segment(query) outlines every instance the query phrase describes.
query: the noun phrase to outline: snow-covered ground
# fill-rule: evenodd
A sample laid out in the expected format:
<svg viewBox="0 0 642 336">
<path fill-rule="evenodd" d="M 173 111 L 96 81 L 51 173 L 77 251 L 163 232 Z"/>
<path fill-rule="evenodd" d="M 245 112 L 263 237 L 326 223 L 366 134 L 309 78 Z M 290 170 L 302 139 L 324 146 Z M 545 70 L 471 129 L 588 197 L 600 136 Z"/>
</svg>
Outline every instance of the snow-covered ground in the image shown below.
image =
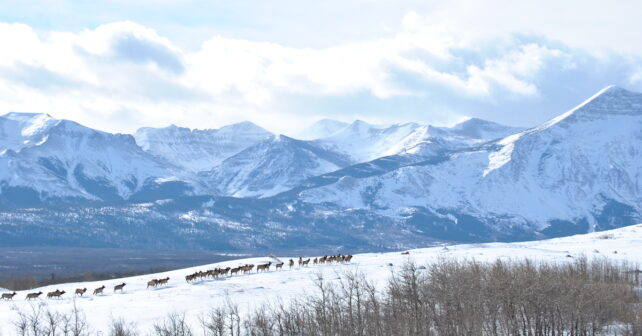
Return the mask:
<svg viewBox="0 0 642 336">
<path fill-rule="evenodd" d="M 50 308 L 63 311 L 71 309 L 74 303 L 73 294 L 76 288 L 87 288 L 90 294 L 94 288 L 106 285 L 105 294 L 98 296 L 88 295 L 74 300 L 76 304 L 86 315 L 95 332 L 105 329 L 112 318 L 122 318 L 137 323 L 139 331 L 148 331 L 153 324 L 172 312 L 184 313 L 191 322 L 198 323 L 198 317 L 211 308 L 223 304 L 228 299 L 238 304 L 242 311 L 266 302 L 286 301 L 290 298 L 314 291 L 314 280 L 318 274 L 331 281 L 337 280 L 341 273 L 349 270 L 363 272 L 370 280 L 382 286 L 393 270 L 399 269 L 408 259 L 422 265 L 440 258 L 460 258 L 490 261 L 500 258 L 504 260 L 528 258 L 556 262 L 566 262 L 583 255 L 593 258 L 607 257 L 616 260 L 624 260 L 635 263 L 642 263 L 642 224 L 619 229 L 534 242 L 453 245 L 411 250 L 409 255 L 402 255 L 398 252 L 361 254 L 353 256 L 352 264 L 312 265 L 302 268 L 295 266 L 289 270 L 287 260 L 299 256 L 277 256 L 286 263 L 283 270 L 232 276 L 213 280 L 198 281 L 191 284 L 186 283 L 184 277 L 196 271 L 228 266 L 232 267 L 249 263 L 258 264 L 276 260 L 270 257 L 243 259 L 155 274 L 105 281 L 78 283 L 50 286 L 34 290 L 19 292 L 13 301 L 0 301 L 0 335 L 11 335 L 15 332 L 11 322 L 16 318 L 16 309 L 30 309 L 30 305 L 45 302 Z M 170 277 L 168 286 L 155 289 L 146 289 L 146 284 L 150 279 Z M 64 290 L 68 293 L 60 299 L 45 299 L 46 293 L 56 289 Z M 30 302 L 25 300 L 26 292 L 45 292 L 40 299 Z M 127 284 L 123 293 L 113 293 L 113 286 L 123 282 Z"/>
</svg>

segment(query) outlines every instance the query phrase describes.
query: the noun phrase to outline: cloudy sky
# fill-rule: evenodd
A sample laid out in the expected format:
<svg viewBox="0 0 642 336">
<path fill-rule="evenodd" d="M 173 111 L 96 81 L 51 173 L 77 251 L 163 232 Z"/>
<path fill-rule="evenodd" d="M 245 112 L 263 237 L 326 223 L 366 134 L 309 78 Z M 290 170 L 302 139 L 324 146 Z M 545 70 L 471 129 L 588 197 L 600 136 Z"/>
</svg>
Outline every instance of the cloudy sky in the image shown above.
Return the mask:
<svg viewBox="0 0 642 336">
<path fill-rule="evenodd" d="M 0 114 L 11 111 L 44 112 L 103 130 L 129 133 L 142 126 L 162 127 L 171 124 L 195 128 L 213 128 L 248 119 L 274 132 L 293 134 L 321 117 L 350 121 L 358 118 L 375 124 L 414 121 L 446 126 L 468 117 L 477 117 L 517 126 L 532 126 L 567 110 L 610 83 L 642 92 L 642 1 L 622 1 L 533 1 L 491 0 L 487 1 L 343 0 L 306 1 L 294 0 L 256 1 L 101 0 L 46 0 L 40 1 L 0 0 Z"/>
</svg>

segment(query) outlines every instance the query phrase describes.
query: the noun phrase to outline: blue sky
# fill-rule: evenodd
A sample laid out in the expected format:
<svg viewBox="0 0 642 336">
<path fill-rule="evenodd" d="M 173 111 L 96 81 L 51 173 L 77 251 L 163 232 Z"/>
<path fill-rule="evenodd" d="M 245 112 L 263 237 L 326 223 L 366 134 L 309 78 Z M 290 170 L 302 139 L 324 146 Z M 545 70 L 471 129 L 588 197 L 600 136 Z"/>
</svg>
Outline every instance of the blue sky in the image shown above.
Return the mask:
<svg viewBox="0 0 642 336">
<path fill-rule="evenodd" d="M 453 1 L 367 0 L 306 2 L 302 1 L 201 1 L 151 0 L 75 1 L 63 0 L 33 1 L 0 0 L 0 112 L 19 111 L 44 112 L 108 131 L 130 132 L 141 126 L 164 126 L 174 124 L 195 128 L 213 128 L 247 119 L 276 132 L 292 134 L 318 119 L 327 117 L 347 121 L 362 119 L 376 124 L 415 121 L 447 126 L 468 117 L 478 117 L 512 125 L 531 126 L 551 118 L 577 104 L 608 84 L 642 92 L 642 24 L 638 23 L 642 7 L 639 1 L 600 2 L 596 1 Z"/>
</svg>

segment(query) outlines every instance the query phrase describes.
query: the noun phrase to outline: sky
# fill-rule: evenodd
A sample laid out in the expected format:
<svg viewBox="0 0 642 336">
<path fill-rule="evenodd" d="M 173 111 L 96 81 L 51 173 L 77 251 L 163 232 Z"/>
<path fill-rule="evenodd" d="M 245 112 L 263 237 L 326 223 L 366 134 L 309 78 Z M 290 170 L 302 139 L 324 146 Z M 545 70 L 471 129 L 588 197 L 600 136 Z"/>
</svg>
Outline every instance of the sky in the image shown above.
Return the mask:
<svg viewBox="0 0 642 336">
<path fill-rule="evenodd" d="M 193 128 L 216 128 L 247 119 L 273 132 L 293 135 L 317 120 L 327 117 L 348 122 L 359 119 L 378 124 L 415 122 L 449 126 L 470 116 L 516 126 L 534 126 L 566 111 L 609 84 L 642 92 L 642 26 L 638 18 L 642 10 L 641 1 L 551 1 L 469 0 L 465 1 L 365 0 L 328 0 L 312 2 L 296 0 L 253 1 L 147 0 L 0 0 L 0 112 L 45 112 L 57 118 L 70 119 L 90 127 L 113 132 L 133 132 L 141 126 L 162 127 L 172 124 Z"/>
</svg>

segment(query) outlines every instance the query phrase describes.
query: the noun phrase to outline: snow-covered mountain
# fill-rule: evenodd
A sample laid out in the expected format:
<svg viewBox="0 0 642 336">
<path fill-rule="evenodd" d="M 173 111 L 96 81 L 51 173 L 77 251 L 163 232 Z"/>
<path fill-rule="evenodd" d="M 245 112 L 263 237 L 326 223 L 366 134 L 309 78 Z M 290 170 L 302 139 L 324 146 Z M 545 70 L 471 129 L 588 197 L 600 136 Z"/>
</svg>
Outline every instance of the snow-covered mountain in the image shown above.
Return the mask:
<svg viewBox="0 0 642 336">
<path fill-rule="evenodd" d="M 310 177 L 332 172 L 347 166 L 352 163 L 348 157 L 325 149 L 312 142 L 299 140 L 281 135 L 269 138 L 225 160 L 210 172 L 205 175 L 210 186 L 219 194 L 241 197 L 270 196 L 294 188 Z"/>
<path fill-rule="evenodd" d="M 158 187 L 182 180 L 186 177 L 175 168 L 157 160 L 137 146 L 132 135 L 105 133 L 88 128 L 71 121 L 54 119 L 44 114 L 18 113 L 10 113 L 0 117 L 0 199 L 7 204 L 34 204 L 41 201 L 72 200 L 116 201 L 130 198 L 151 188 L 158 191 Z M 186 188 L 181 182 L 176 182 Z"/>
<path fill-rule="evenodd" d="M 243 122 L 216 129 L 208 129 L 202 130 L 179 127 L 173 125 L 165 128 L 141 128 L 134 135 L 136 141 L 144 150 L 173 164 L 191 172 L 208 171 L 226 159 L 257 143 L 273 135 L 264 129 L 250 122 Z"/>
<path fill-rule="evenodd" d="M 350 124 L 343 122 L 331 119 L 321 119 L 302 131 L 298 135 L 297 133 L 297 138 L 303 140 L 314 140 L 328 137 L 346 127 Z"/>
<path fill-rule="evenodd" d="M 454 150 L 507 136 L 519 132 L 522 128 L 506 126 L 479 119 L 473 118 L 449 128 L 411 123 L 388 125 L 374 125 L 358 120 L 327 137 L 316 140 L 320 145 L 330 150 L 346 154 L 356 162 L 365 162 L 386 156 L 403 154 L 430 155 L 443 150 Z"/>
<path fill-rule="evenodd" d="M 102 132 L 40 114 L 8 114 L 0 118 L 0 234 L 0 244 L 23 244 L 35 241 L 45 244 L 65 240 L 72 244 L 127 247 L 204 248 L 225 251 L 267 251 L 273 249 L 306 249 L 320 246 L 368 250 L 412 247 L 437 241 L 472 241 L 519 240 L 557 236 L 623 226 L 642 221 L 642 94 L 609 86 L 574 109 L 546 123 L 524 130 L 473 118 L 450 128 L 411 123 L 383 126 L 357 121 L 324 138 L 307 141 L 272 135 L 248 122 L 209 132 L 176 128 L 139 130 L 138 145 L 132 136 Z"/>
<path fill-rule="evenodd" d="M 493 122 L 477 118 L 470 118 L 453 126 L 449 128 L 443 127 L 438 129 L 445 133 L 440 133 L 437 131 L 436 135 L 441 136 L 460 137 L 458 138 L 477 140 L 478 142 L 503 138 L 509 135 L 517 133 L 524 130 L 524 128 L 507 126 Z"/>
<path fill-rule="evenodd" d="M 360 120 L 358 120 L 328 137 L 316 141 L 321 145 L 329 150 L 343 153 L 348 156 L 355 162 L 363 162 L 373 160 L 379 157 L 395 154 L 401 150 L 398 145 L 405 139 L 413 134 L 421 125 L 414 123 L 401 124 L 389 126 L 372 125 Z"/>
<path fill-rule="evenodd" d="M 333 203 L 345 208 L 362 209 L 393 214 L 400 217 L 417 217 L 428 222 L 435 218 L 444 219 L 448 226 L 457 227 L 460 215 L 465 214 L 498 230 L 509 228 L 527 231 L 539 231 L 550 234 L 562 234 L 566 232 L 582 232 L 630 223 L 642 218 L 642 95 L 614 87 L 608 87 L 572 110 L 540 126 L 483 145 L 445 154 L 444 159 L 434 164 L 413 164 L 365 178 L 342 178 L 331 184 L 303 191 L 300 198 L 309 203 Z"/>
</svg>

